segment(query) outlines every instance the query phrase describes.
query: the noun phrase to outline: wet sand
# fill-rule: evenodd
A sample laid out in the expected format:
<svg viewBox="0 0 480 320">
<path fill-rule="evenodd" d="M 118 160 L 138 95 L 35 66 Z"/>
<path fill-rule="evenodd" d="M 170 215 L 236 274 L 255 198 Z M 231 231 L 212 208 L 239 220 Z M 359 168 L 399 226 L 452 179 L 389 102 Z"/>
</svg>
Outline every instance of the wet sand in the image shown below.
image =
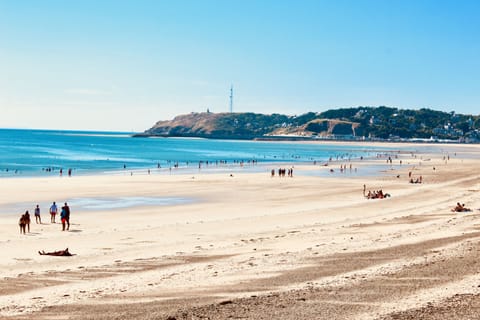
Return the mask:
<svg viewBox="0 0 480 320">
<path fill-rule="evenodd" d="M 43 225 L 32 221 L 30 234 L 20 236 L 17 224 L 20 212 L 0 215 L 0 241 L 2 245 L 0 289 L 0 319 L 366 319 L 478 319 L 480 287 L 480 195 L 479 146 L 443 145 L 433 154 L 430 146 L 413 146 L 416 154 L 400 153 L 388 165 L 385 158 L 331 163 L 327 166 L 295 165 L 294 177 L 270 177 L 269 169 L 261 173 L 171 175 L 91 176 L 64 178 L 37 178 L 3 179 L 0 196 L 0 210 L 24 203 L 41 204 Z M 47 209 L 52 200 L 62 203 L 71 199 L 130 199 L 189 199 L 178 203 L 145 202 L 131 206 L 72 207 L 71 230 L 63 233 L 59 223 L 51 224 Z M 366 199 L 362 196 L 364 183 L 368 191 L 381 189 L 393 196 L 385 199 Z M 36 252 L 66 249 L 75 254 L 71 257 L 41 256 Z M 450 211 L 458 200 L 471 208 L 472 212 L 454 213 Z M 378 175 L 361 176 L 362 169 L 370 165 L 379 167 Z M 351 165 L 361 174 L 338 170 L 341 164 Z M 414 178 L 422 176 L 423 184 L 410 184 L 408 176 L 410 171 Z M 320 175 L 300 174 L 312 170 L 322 171 Z"/>
</svg>

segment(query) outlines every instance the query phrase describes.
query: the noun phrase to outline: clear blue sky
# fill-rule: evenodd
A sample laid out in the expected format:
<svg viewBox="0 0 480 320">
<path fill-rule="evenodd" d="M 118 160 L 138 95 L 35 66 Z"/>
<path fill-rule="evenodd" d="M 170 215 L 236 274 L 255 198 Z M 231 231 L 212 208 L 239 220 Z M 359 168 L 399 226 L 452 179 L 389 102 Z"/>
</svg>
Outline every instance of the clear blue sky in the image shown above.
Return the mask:
<svg viewBox="0 0 480 320">
<path fill-rule="evenodd" d="M 311 1 L 247 0 L 194 0 L 190 1 L 130 0 L 0 0 L 0 127 L 123 130 L 143 131 L 159 120 L 170 119 L 177 114 L 210 110 L 214 112 L 228 111 L 229 88 L 232 83 L 235 91 L 234 112 L 246 112 L 300 114 L 310 111 L 323 111 L 331 108 L 382 105 L 403 108 L 426 108 L 472 114 L 480 114 L 480 1 L 414 0 L 315 0 Z"/>
</svg>

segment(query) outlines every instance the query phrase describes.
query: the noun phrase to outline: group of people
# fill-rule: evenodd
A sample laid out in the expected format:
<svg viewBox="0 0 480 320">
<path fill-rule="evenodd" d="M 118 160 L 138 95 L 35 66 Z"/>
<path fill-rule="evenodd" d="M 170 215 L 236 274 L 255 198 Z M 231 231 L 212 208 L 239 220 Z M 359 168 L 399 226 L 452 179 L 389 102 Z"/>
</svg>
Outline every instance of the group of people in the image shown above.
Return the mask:
<svg viewBox="0 0 480 320">
<path fill-rule="evenodd" d="M 341 164 L 340 167 L 340 172 L 343 173 L 347 171 L 347 165 L 345 164 Z M 349 171 L 352 172 L 353 167 L 351 163 L 349 166 Z M 357 168 L 354 168 L 354 171 L 357 172 Z M 333 172 L 332 168 L 330 171 L 331 172 Z"/>
<path fill-rule="evenodd" d="M 421 175 L 415 179 L 412 177 L 412 173 L 410 170 L 408 174 L 409 180 L 409 182 L 412 184 L 419 184 L 419 183 L 421 184 L 423 179 Z M 434 169 L 435 171 L 435 168 Z"/>
<path fill-rule="evenodd" d="M 388 193 L 383 193 L 383 192 L 381 189 L 377 191 L 374 190 L 372 193 L 372 191 L 368 191 L 367 196 L 366 194 L 367 199 L 381 199 L 385 198 L 390 197 L 390 194 Z"/>
<path fill-rule="evenodd" d="M 466 208 L 465 205 L 466 204 L 460 204 L 458 201 L 457 204 L 451 211 L 454 212 L 468 212 L 472 210 L 470 208 Z"/>
<path fill-rule="evenodd" d="M 50 173 L 51 172 L 53 172 L 57 169 L 53 167 L 48 167 L 46 168 L 42 168 L 42 171 Z M 63 172 L 64 172 L 63 168 L 59 168 L 58 171 L 59 171 L 59 175 L 62 176 L 63 176 Z M 71 177 L 72 175 L 72 170 L 70 167 L 67 172 L 68 172 L 68 176 Z"/>
<path fill-rule="evenodd" d="M 369 190 L 367 194 L 366 191 L 366 186 L 364 183 L 363 190 L 363 195 L 368 199 L 381 199 L 386 198 L 392 196 L 388 193 L 384 193 L 382 189 L 381 189 L 377 191 L 374 190 L 373 192 Z"/>
<path fill-rule="evenodd" d="M 422 183 L 422 176 L 418 177 L 418 178 L 414 180 L 413 178 L 410 178 L 409 182 L 412 184 L 418 184 Z"/>
<path fill-rule="evenodd" d="M 278 169 L 278 176 L 281 177 L 285 177 L 286 173 L 288 176 L 289 177 L 293 177 L 293 167 L 289 169 L 281 168 Z M 271 172 L 271 177 L 274 177 L 275 175 L 275 169 L 272 169 Z"/>
<path fill-rule="evenodd" d="M 62 225 L 62 231 L 69 230 L 70 224 L 70 208 L 66 201 L 63 207 L 61 207 L 60 216 L 61 221 Z M 20 233 L 26 234 L 26 231 L 30 232 L 30 214 L 27 209 L 24 214 L 22 214 L 19 220 Z M 56 202 L 53 202 L 49 209 L 49 211 L 51 218 L 51 223 L 55 223 L 56 216 L 58 213 L 58 208 Z M 34 210 L 35 219 L 37 224 L 42 224 L 41 219 L 40 208 L 38 204 L 37 204 Z"/>
</svg>

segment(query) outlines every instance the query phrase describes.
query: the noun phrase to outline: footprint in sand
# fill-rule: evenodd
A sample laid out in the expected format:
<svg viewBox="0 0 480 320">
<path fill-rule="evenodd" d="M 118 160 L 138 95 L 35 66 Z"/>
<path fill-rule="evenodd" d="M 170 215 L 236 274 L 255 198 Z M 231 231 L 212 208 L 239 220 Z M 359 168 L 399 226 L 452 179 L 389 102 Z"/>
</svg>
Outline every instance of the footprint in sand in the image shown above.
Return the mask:
<svg viewBox="0 0 480 320">
<path fill-rule="evenodd" d="M 19 261 L 27 262 L 28 261 L 32 261 L 32 259 L 26 258 L 14 258 L 14 260 Z"/>
</svg>

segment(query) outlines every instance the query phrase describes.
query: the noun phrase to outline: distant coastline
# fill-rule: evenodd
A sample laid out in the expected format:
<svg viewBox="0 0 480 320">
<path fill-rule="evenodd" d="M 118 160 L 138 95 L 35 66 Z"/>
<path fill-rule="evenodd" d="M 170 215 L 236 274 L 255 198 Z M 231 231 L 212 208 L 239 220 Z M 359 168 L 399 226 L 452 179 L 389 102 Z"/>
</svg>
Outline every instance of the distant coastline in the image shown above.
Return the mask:
<svg viewBox="0 0 480 320">
<path fill-rule="evenodd" d="M 324 141 L 328 140 L 341 141 L 403 142 L 440 143 L 480 143 L 480 116 L 449 113 L 427 109 L 413 110 L 404 110 L 396 108 L 382 107 L 358 107 L 352 108 L 330 110 L 320 113 L 311 112 L 297 116 L 290 116 L 278 114 L 234 113 L 214 113 L 208 112 L 179 115 L 172 120 L 158 121 L 155 125 L 141 133 L 134 134 L 133 137 L 184 137 L 216 139 L 277 141 Z"/>
<path fill-rule="evenodd" d="M 316 137 L 294 136 L 271 136 L 240 138 L 242 137 L 214 136 L 216 137 L 204 136 L 176 135 L 172 136 L 168 135 L 151 135 L 143 133 L 137 133 L 130 136 L 134 138 L 175 138 L 196 139 L 219 140 L 238 140 L 255 141 L 278 142 L 335 142 L 342 143 L 346 142 L 359 143 L 394 143 L 433 144 L 459 144 L 466 143 L 458 140 L 438 139 L 419 139 L 415 138 L 409 139 L 404 139 L 358 138 L 357 139 L 337 137 Z M 470 141 L 469 143 L 480 143 L 480 141 Z"/>
</svg>

